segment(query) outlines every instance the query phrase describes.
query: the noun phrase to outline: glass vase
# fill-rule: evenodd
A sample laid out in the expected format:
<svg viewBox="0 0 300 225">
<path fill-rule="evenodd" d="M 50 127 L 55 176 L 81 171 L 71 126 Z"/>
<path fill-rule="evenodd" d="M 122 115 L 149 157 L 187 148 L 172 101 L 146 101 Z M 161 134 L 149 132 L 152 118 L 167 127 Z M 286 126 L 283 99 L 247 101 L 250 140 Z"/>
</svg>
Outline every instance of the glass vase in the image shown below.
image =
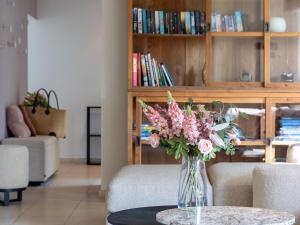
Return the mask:
<svg viewBox="0 0 300 225">
<path fill-rule="evenodd" d="M 207 190 L 206 185 L 207 177 L 206 173 L 205 162 L 198 157 L 184 157 L 182 161 L 182 165 L 179 184 L 178 203 L 178 208 L 183 208 L 194 207 L 198 208 L 202 207 L 207 206 L 207 193 L 206 195 Z"/>
</svg>

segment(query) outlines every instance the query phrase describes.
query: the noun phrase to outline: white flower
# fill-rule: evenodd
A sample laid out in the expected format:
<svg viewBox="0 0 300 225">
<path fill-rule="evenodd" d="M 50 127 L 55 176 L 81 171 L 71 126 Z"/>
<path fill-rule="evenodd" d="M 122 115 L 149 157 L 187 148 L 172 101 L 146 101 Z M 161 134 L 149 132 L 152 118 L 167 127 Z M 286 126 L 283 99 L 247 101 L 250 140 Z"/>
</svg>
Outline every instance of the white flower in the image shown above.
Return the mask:
<svg viewBox="0 0 300 225">
<path fill-rule="evenodd" d="M 202 139 L 201 139 L 198 144 L 198 148 L 202 154 L 207 155 L 212 152 L 213 148 L 212 142 L 210 140 Z"/>
<path fill-rule="evenodd" d="M 224 142 L 221 138 L 217 133 L 211 133 L 210 136 L 210 140 L 217 146 L 223 148 L 225 147 L 225 143 Z"/>
</svg>

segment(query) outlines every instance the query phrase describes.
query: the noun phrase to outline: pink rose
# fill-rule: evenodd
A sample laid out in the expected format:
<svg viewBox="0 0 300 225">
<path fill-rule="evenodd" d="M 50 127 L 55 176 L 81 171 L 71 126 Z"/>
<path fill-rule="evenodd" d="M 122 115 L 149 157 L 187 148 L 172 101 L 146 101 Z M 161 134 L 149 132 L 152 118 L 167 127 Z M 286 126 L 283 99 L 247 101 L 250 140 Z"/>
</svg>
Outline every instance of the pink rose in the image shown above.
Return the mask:
<svg viewBox="0 0 300 225">
<path fill-rule="evenodd" d="M 202 154 L 207 155 L 213 150 L 213 146 L 211 141 L 210 140 L 202 139 L 201 139 L 198 144 L 198 148 Z"/>
<path fill-rule="evenodd" d="M 158 148 L 160 144 L 160 136 L 157 134 L 155 133 L 151 135 L 149 139 L 151 147 L 154 148 Z"/>
</svg>

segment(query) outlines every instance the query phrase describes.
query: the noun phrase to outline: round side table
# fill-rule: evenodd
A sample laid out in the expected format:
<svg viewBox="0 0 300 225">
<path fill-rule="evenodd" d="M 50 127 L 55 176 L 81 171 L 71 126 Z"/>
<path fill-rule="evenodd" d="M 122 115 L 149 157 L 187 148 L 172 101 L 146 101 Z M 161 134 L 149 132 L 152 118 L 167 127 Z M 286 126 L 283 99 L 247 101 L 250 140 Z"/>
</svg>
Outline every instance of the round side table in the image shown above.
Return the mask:
<svg viewBox="0 0 300 225">
<path fill-rule="evenodd" d="M 161 223 L 157 222 L 156 219 L 156 214 L 162 211 L 174 208 L 176 208 L 176 206 L 159 206 L 155 207 L 150 207 L 131 209 L 125 210 L 113 213 L 108 216 L 107 220 L 110 224 L 115 225 L 161 225 Z"/>
<path fill-rule="evenodd" d="M 288 213 L 271 210 L 255 208 L 239 207 L 205 207 L 200 209 L 172 209 L 163 211 L 157 214 L 156 218 L 158 222 L 167 225 L 295 225 L 295 216 Z"/>
</svg>

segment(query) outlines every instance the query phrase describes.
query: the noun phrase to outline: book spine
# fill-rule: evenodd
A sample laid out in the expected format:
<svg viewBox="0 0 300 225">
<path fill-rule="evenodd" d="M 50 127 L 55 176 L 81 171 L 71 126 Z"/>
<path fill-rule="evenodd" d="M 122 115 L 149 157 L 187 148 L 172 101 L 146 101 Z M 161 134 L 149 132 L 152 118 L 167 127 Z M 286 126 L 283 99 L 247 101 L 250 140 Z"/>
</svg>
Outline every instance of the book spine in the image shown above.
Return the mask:
<svg viewBox="0 0 300 225">
<path fill-rule="evenodd" d="M 159 13 L 160 15 L 159 11 L 155 11 L 155 30 L 156 34 L 159 34 L 160 32 L 160 17 Z"/>
<path fill-rule="evenodd" d="M 181 33 L 186 34 L 186 25 L 185 27 L 186 21 L 185 23 L 186 19 L 186 12 L 180 12 L 180 19 L 181 29 Z"/>
<path fill-rule="evenodd" d="M 235 32 L 235 23 L 234 25 L 235 20 L 234 16 L 230 16 L 231 21 L 232 25 L 231 29 L 230 30 L 231 32 Z"/>
<path fill-rule="evenodd" d="M 200 34 L 201 32 L 201 18 L 200 18 L 201 16 L 200 11 L 196 11 L 194 12 L 195 14 L 195 30 L 196 34 Z"/>
<path fill-rule="evenodd" d="M 156 86 L 160 86 L 159 77 L 157 69 L 157 64 L 155 59 L 154 58 L 152 59 L 153 69 L 154 73 L 156 82 Z"/>
<path fill-rule="evenodd" d="M 133 31 L 134 33 L 138 33 L 138 10 L 139 9 L 135 8 L 133 10 Z"/>
<path fill-rule="evenodd" d="M 216 16 L 216 15 L 217 14 L 213 13 L 211 19 L 211 31 L 213 32 L 217 32 Z"/>
<path fill-rule="evenodd" d="M 146 10 L 146 15 L 147 27 L 147 31 L 148 33 L 152 33 L 151 24 L 151 12 L 148 10 Z"/>
<path fill-rule="evenodd" d="M 165 34 L 165 30 L 164 21 L 165 23 L 164 18 L 164 12 L 163 11 L 159 11 L 159 26 L 160 34 Z"/>
<path fill-rule="evenodd" d="M 155 86 L 154 74 L 153 70 L 152 61 L 151 55 L 149 52 L 147 56 L 148 58 L 149 67 L 150 71 L 151 83 L 154 88 Z"/>
<path fill-rule="evenodd" d="M 206 16 L 205 12 L 200 12 L 200 22 L 201 20 L 200 25 L 200 34 L 205 34 L 206 32 Z"/>
<path fill-rule="evenodd" d="M 164 12 L 164 28 L 165 28 L 164 32 L 165 34 L 169 34 L 170 33 L 169 20 L 170 22 L 169 13 L 168 12 Z"/>
<path fill-rule="evenodd" d="M 163 84 L 162 77 L 160 69 L 159 64 L 160 63 L 156 62 L 156 67 L 158 75 L 159 81 L 159 85 L 160 87 L 165 86 Z"/>
<path fill-rule="evenodd" d="M 172 83 L 170 78 L 163 64 L 162 63 L 161 67 L 163 71 L 167 81 L 169 87 L 172 87 Z"/>
<path fill-rule="evenodd" d="M 222 32 L 226 32 L 226 16 L 222 16 Z"/>
<path fill-rule="evenodd" d="M 144 16 L 142 16 L 143 12 L 142 14 L 142 10 L 140 7 L 138 10 L 138 33 L 141 33 L 139 34 L 143 33 L 143 21 L 142 17 Z"/>
<path fill-rule="evenodd" d="M 222 32 L 222 24 L 221 15 L 219 14 L 216 15 L 216 20 L 217 32 Z"/>
<path fill-rule="evenodd" d="M 148 86 L 152 86 L 152 80 L 150 71 L 150 67 L 148 59 L 148 56 L 146 55 L 144 56 L 145 60 L 145 61 L 147 73 Z"/>
<path fill-rule="evenodd" d="M 174 24 L 174 33 L 178 34 L 179 32 L 179 18 L 178 14 L 179 16 L 178 12 L 174 12 L 173 14 Z"/>
<path fill-rule="evenodd" d="M 245 32 L 249 31 L 248 19 L 248 15 L 244 13 L 242 13 L 242 19 L 243 29 Z"/>
<path fill-rule="evenodd" d="M 164 63 L 164 67 L 171 81 L 173 87 L 174 85 L 175 87 L 175 83 L 172 75 L 169 71 L 166 65 Z"/>
<path fill-rule="evenodd" d="M 165 76 L 161 65 L 160 63 L 159 68 L 159 69 L 161 77 L 162 82 L 162 86 L 168 86 L 168 84 Z"/>
<path fill-rule="evenodd" d="M 153 11 L 152 10 L 150 14 L 151 18 L 151 33 L 155 34 L 156 33 L 155 20 L 155 12 Z"/>
<path fill-rule="evenodd" d="M 227 21 L 228 25 L 228 32 L 234 32 L 234 31 L 233 17 L 232 16 L 228 16 L 227 19 L 228 23 Z"/>
<path fill-rule="evenodd" d="M 138 71 L 137 70 L 138 64 L 137 59 L 138 61 L 138 55 L 137 53 L 133 53 L 133 61 L 132 76 L 132 86 L 137 87 L 137 77 L 138 75 L 137 76 Z"/>
<path fill-rule="evenodd" d="M 137 55 L 137 86 L 141 86 L 142 82 L 141 83 L 142 78 L 141 71 L 141 55 L 139 52 Z"/>
<path fill-rule="evenodd" d="M 143 79 L 143 86 L 147 86 L 146 87 L 148 86 L 147 70 L 146 68 L 145 57 L 144 55 L 141 55 L 141 67 Z"/>
<path fill-rule="evenodd" d="M 233 20 L 234 32 L 235 32 L 239 31 L 237 29 L 236 19 L 234 15 L 232 16 Z"/>
<path fill-rule="evenodd" d="M 187 34 L 191 34 L 191 14 L 188 10 L 186 13 L 185 20 L 186 35 Z"/>
<path fill-rule="evenodd" d="M 191 34 L 195 35 L 196 33 L 196 27 L 195 16 L 195 12 L 193 11 L 190 12 L 191 18 Z"/>
<path fill-rule="evenodd" d="M 148 33 L 147 28 L 147 17 L 146 10 L 144 9 L 142 9 L 142 22 L 143 26 L 142 24 L 143 33 Z"/>
<path fill-rule="evenodd" d="M 237 26 L 237 31 L 239 32 L 243 32 L 243 31 L 242 16 L 241 11 L 235 11 L 234 16 L 235 14 L 235 19 Z"/>
<path fill-rule="evenodd" d="M 170 14 L 170 33 L 173 34 L 177 33 L 175 27 L 175 15 L 172 11 Z"/>
<path fill-rule="evenodd" d="M 191 13 L 191 32 L 192 34 L 196 34 L 196 25 L 195 12 L 193 11 L 189 12 Z"/>
</svg>

